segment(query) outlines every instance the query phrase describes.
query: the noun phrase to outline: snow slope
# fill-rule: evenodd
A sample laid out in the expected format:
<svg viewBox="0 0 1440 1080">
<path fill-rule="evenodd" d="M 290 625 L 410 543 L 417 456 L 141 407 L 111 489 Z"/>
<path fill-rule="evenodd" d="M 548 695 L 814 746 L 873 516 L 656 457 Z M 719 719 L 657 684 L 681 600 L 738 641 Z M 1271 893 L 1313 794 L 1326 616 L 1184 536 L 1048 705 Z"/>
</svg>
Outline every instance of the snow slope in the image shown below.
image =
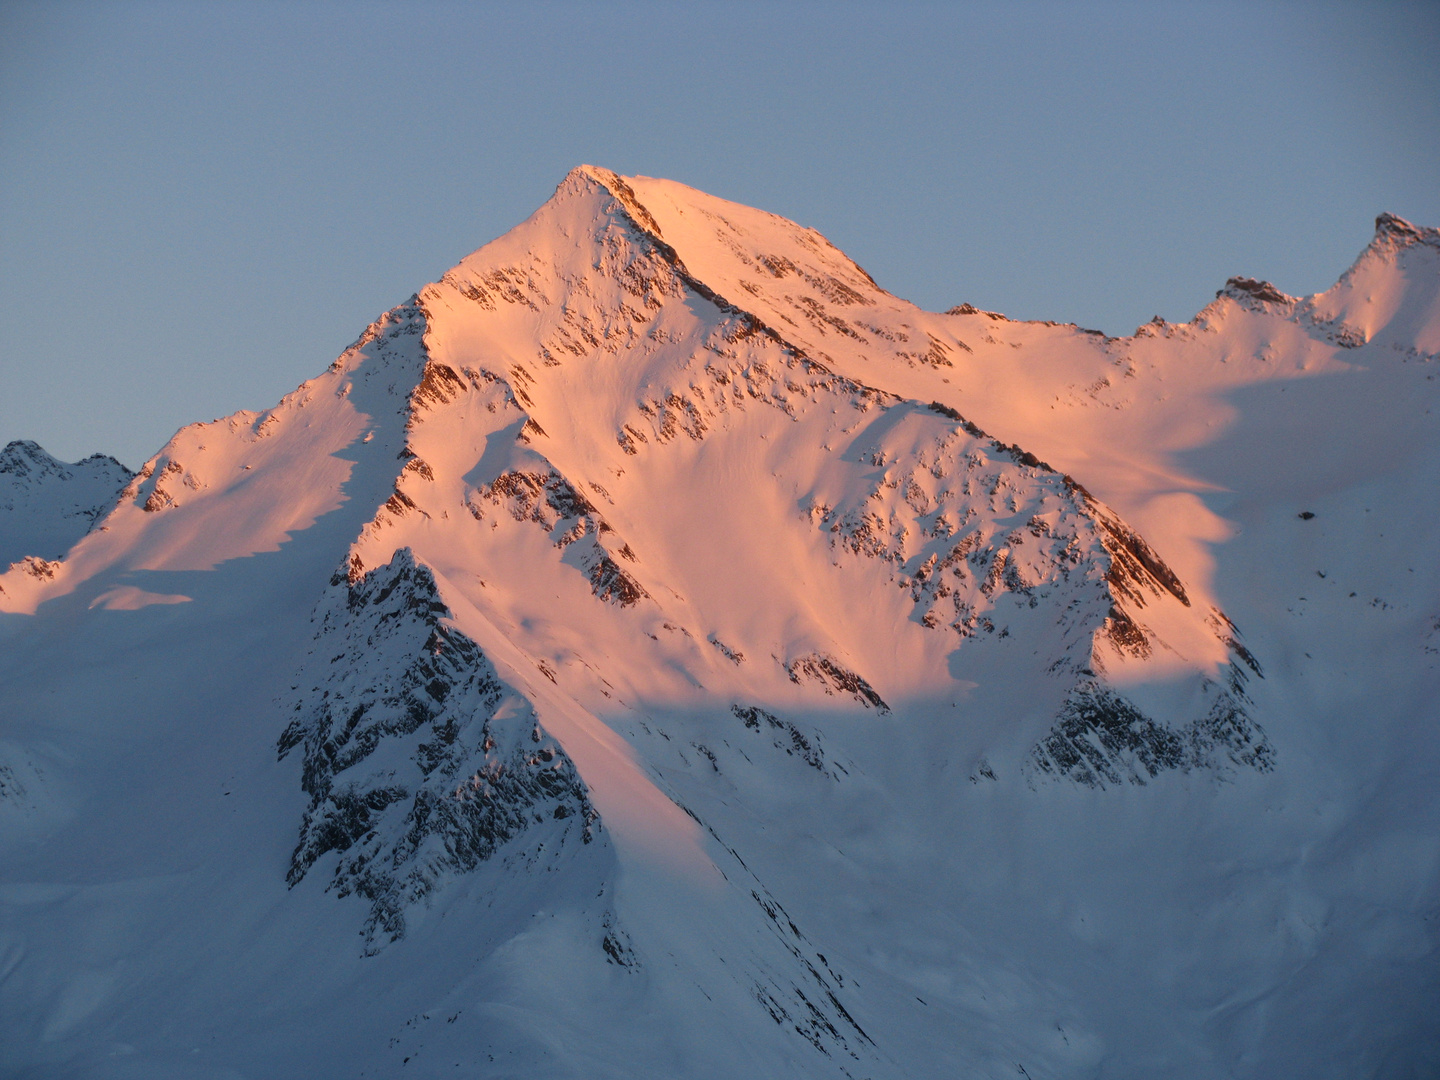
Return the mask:
<svg viewBox="0 0 1440 1080">
<path fill-rule="evenodd" d="M 1382 215 L 1374 241 L 1332 291 L 1302 300 L 1237 277 L 1190 324 L 1150 324 L 1124 339 L 961 308 L 930 314 L 890 295 L 813 230 L 667 182 L 580 167 L 535 215 L 378 320 L 326 371 L 269 411 L 184 428 L 130 480 L 113 509 L 59 561 L 0 575 L 0 846 L 0 1062 L 20 1076 L 1178 1076 L 1421 1076 L 1440 1066 L 1435 949 L 1440 840 L 1433 788 L 1440 617 L 1436 400 L 1440 334 L 1440 234 Z"/>
<path fill-rule="evenodd" d="M 46 561 L 59 559 L 115 501 L 132 474 L 114 458 L 97 454 L 70 465 L 55 459 L 34 442 L 17 440 L 8 444 L 0 454 L 0 565 L 7 566 L 27 556 Z"/>
</svg>

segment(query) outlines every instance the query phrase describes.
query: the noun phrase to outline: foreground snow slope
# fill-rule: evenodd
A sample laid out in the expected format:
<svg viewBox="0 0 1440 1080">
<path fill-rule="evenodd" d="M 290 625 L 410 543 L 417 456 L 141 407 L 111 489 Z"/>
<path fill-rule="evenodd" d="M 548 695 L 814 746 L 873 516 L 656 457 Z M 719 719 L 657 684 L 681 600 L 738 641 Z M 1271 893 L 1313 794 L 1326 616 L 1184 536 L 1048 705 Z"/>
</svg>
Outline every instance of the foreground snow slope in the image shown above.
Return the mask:
<svg viewBox="0 0 1440 1080">
<path fill-rule="evenodd" d="M 815 232 L 672 183 L 578 168 L 530 219 L 380 319 L 325 372 L 267 411 L 185 428 L 130 481 L 112 510 L 60 560 L 0 575 L 0 846 L 0 1062 L 19 1075 L 100 1076 L 1129 1076 L 1422 1076 L 1440 1064 L 1435 947 L 1440 842 L 1432 789 L 1440 631 L 1436 395 L 1440 329 L 1440 235 L 1384 215 L 1372 244 L 1332 291 L 1303 300 L 1236 278 L 1188 325 L 1150 324 L 1124 340 L 967 309 L 928 314 L 886 293 Z"/>
</svg>

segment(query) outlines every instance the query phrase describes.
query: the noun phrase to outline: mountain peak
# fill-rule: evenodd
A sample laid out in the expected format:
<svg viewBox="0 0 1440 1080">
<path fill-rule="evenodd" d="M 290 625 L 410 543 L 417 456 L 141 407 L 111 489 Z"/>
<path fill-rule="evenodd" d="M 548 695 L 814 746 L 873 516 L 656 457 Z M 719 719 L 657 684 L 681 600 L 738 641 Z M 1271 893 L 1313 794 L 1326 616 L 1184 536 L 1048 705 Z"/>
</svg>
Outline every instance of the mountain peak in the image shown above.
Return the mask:
<svg viewBox="0 0 1440 1080">
<path fill-rule="evenodd" d="M 1374 237 L 1332 288 L 1307 300 L 1303 306 L 1316 322 L 1325 326 L 1332 339 L 1351 348 L 1355 343 L 1378 342 L 1417 358 L 1433 358 L 1440 350 L 1440 290 L 1437 286 L 1436 270 L 1440 265 L 1440 228 L 1418 226 L 1388 211 L 1376 217 Z"/>
<path fill-rule="evenodd" d="M 18 473 L 22 475 L 29 472 L 31 468 L 50 469 L 61 469 L 63 465 L 33 440 L 13 440 L 0 451 L 0 472 Z"/>
<path fill-rule="evenodd" d="M 1242 276 L 1237 276 L 1229 279 L 1224 287 L 1216 293 L 1217 297 L 1225 296 L 1244 301 L 1261 301 L 1271 303 L 1287 303 L 1294 299 L 1285 294 L 1268 281 Z"/>
<path fill-rule="evenodd" d="M 1159 1060 L 1329 1076 L 1296 1047 L 1361 1073 L 1430 1024 L 1434 739 L 1435 608 L 1436 378 L 1430 340 L 1440 262 L 1423 229 L 1384 215 L 1377 243 L 1325 309 L 1257 279 L 1231 278 L 1208 316 L 1123 338 L 961 306 L 932 314 L 889 294 L 814 229 L 674 183 L 583 164 L 526 220 L 375 321 L 335 363 L 268 410 L 185 427 L 105 504 L 72 501 L 65 545 L 33 546 L 0 580 L 0 919 L 10 940 L 0 994 L 6 1068 L 92 1075 L 130 1045 L 129 1073 L 302 1074 L 714 1077 L 1132 1074 Z M 0 521 L 27 521 L 109 459 L 65 466 L 28 441 L 0 453 Z M 216 1017 L 264 1016 L 216 1036 Z"/>
<path fill-rule="evenodd" d="M 1407 246 L 1417 243 L 1422 243 L 1440 246 L 1440 228 L 1417 226 L 1403 218 L 1388 212 L 1382 212 L 1375 220 L 1375 238 L 1377 242 L 1388 241 L 1399 246 Z"/>
<path fill-rule="evenodd" d="M 73 464 L 57 459 L 32 440 L 14 440 L 0 451 L 0 510 L 7 511 L 0 520 L 0 568 L 28 555 L 46 559 L 60 558 L 111 506 L 133 474 L 111 456 L 95 454 Z"/>
</svg>

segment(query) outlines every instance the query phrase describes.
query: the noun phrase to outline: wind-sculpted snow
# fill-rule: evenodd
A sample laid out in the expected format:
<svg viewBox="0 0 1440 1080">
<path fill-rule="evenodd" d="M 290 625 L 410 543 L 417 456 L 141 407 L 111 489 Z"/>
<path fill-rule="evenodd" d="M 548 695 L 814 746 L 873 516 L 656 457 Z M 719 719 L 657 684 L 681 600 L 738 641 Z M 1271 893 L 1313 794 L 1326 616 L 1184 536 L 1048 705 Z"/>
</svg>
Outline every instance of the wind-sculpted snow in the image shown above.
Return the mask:
<svg viewBox="0 0 1440 1080">
<path fill-rule="evenodd" d="M 315 682 L 298 692 L 294 718 L 278 742 L 281 759 L 298 747 L 304 752 L 303 787 L 311 799 L 286 880 L 295 885 L 326 855 L 335 854 L 329 887 L 342 897 L 355 892 L 371 902 L 363 933 L 369 951 L 405 936 L 407 907 L 424 902 L 444 881 L 500 854 L 523 834 L 526 851 L 514 869 L 563 858 L 567 844 L 592 842 L 598 820 L 572 764 L 552 739 L 542 733 L 526 700 L 502 684 L 476 644 L 451 626 L 431 573 L 406 550 L 356 582 L 336 581 L 322 605 L 312 660 L 298 678 Z"/>
</svg>

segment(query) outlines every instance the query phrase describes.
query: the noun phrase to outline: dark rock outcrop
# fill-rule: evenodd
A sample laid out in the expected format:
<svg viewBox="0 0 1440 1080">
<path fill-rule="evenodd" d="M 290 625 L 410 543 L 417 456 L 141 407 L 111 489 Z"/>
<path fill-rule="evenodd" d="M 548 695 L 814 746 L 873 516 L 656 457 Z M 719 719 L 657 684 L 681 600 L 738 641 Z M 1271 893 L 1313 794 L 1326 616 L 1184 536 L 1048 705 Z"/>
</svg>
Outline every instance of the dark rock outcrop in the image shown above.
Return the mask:
<svg viewBox="0 0 1440 1080">
<path fill-rule="evenodd" d="M 294 717 L 277 744 L 281 759 L 297 748 L 303 753 L 302 786 L 310 799 L 287 877 L 293 887 L 326 855 L 336 853 L 329 887 L 342 896 L 357 892 L 372 904 L 363 932 L 369 952 L 405 935 L 407 907 L 420 903 L 449 877 L 474 869 L 509 845 L 529 839 L 555 858 L 567 843 L 591 841 L 598 819 L 570 759 L 537 724 L 530 704 L 507 688 L 476 644 L 446 621 L 449 614 L 430 571 L 403 548 L 390 562 L 350 583 L 339 573 L 325 604 L 320 628 L 293 705 Z"/>
</svg>

